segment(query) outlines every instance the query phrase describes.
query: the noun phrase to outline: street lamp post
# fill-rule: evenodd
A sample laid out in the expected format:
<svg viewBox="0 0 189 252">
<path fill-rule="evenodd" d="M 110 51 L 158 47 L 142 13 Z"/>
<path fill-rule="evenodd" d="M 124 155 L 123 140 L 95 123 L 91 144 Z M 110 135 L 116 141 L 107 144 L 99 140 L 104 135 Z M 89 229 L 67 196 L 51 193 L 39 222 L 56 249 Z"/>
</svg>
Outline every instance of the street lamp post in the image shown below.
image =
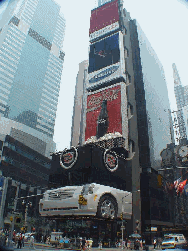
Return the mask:
<svg viewBox="0 0 189 252">
<path fill-rule="evenodd" d="M 10 240 L 11 242 L 13 238 L 13 234 L 15 219 L 15 214 L 17 205 L 18 197 L 19 190 L 20 184 L 20 182 L 17 182 L 16 188 L 17 186 L 16 195 L 16 196 L 14 200 L 14 205 L 13 216 L 11 228 L 11 233 Z"/>
<path fill-rule="evenodd" d="M 121 228 L 122 232 L 122 251 L 123 249 L 123 232 L 124 228 L 123 223 L 123 199 L 130 195 L 132 193 L 128 193 L 128 194 L 122 197 L 122 213 L 121 214 L 122 224 Z"/>
<path fill-rule="evenodd" d="M 24 226 L 26 230 L 27 224 L 27 219 L 28 209 L 29 205 L 31 207 L 32 206 L 32 202 L 29 201 L 27 202 L 26 203 L 24 199 L 22 202 L 22 205 L 25 205 L 25 219 Z"/>
</svg>

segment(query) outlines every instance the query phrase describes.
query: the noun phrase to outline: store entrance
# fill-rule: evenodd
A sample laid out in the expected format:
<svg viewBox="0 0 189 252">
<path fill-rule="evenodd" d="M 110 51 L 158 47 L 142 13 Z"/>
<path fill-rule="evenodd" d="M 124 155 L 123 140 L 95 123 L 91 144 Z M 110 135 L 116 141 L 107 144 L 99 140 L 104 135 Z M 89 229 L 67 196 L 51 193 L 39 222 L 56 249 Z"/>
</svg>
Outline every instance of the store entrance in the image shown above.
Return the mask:
<svg viewBox="0 0 189 252">
<path fill-rule="evenodd" d="M 78 237 L 86 238 L 87 240 L 91 238 L 93 239 L 93 247 L 97 247 L 99 243 L 99 241 L 101 241 L 104 247 L 110 247 L 115 246 L 115 243 L 117 239 L 117 220 L 112 220 L 102 219 L 91 217 L 69 217 L 65 218 L 56 218 L 56 231 L 61 231 L 65 237 L 70 238 L 80 238 Z"/>
</svg>

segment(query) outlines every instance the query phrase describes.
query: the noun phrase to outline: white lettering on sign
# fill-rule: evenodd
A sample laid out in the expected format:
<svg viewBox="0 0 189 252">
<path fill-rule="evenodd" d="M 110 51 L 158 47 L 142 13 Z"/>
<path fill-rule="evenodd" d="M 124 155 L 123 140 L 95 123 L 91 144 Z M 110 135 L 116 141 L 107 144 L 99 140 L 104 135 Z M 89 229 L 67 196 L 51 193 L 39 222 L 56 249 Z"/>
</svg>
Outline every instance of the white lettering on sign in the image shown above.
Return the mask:
<svg viewBox="0 0 189 252">
<path fill-rule="evenodd" d="M 113 31 L 119 28 L 119 23 L 118 21 L 101 29 L 90 34 L 90 38 L 89 39 L 90 41 L 109 32 Z"/>
<path fill-rule="evenodd" d="M 107 90 L 102 91 L 99 96 L 92 96 L 90 100 L 88 101 L 88 105 L 87 112 L 95 110 L 99 108 L 100 107 L 103 100 L 111 101 L 117 99 L 118 97 L 119 91 L 120 93 L 120 87 L 119 89 Z"/>
</svg>

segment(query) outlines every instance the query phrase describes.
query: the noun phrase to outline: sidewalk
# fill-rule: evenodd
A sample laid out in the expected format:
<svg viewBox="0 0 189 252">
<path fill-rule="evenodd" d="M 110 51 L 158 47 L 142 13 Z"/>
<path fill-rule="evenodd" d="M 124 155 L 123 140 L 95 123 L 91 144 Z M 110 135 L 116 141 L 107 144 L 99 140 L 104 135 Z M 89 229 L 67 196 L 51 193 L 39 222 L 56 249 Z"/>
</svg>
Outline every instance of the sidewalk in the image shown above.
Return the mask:
<svg viewBox="0 0 189 252">
<path fill-rule="evenodd" d="M 133 251 L 133 250 L 125 248 L 122 250 L 120 246 L 119 248 L 113 247 L 104 247 L 101 249 L 100 249 L 97 247 L 92 247 L 90 251 Z M 50 244 L 40 243 L 35 242 L 34 245 L 34 246 L 47 247 L 52 248 L 53 251 L 56 248 Z M 154 246 L 152 245 L 148 245 L 148 251 L 154 251 Z M 58 249 L 62 250 L 66 250 L 71 251 L 71 249 L 69 248 L 58 248 L 57 246 L 56 250 Z M 141 248 L 140 247 L 139 251 L 146 251 Z M 155 251 L 161 250 L 156 247 Z M 29 242 L 25 242 L 25 244 L 29 244 Z M 76 249 L 72 249 L 75 251 L 76 251 Z M 90 250 L 86 250 L 84 251 L 88 251 Z"/>
</svg>

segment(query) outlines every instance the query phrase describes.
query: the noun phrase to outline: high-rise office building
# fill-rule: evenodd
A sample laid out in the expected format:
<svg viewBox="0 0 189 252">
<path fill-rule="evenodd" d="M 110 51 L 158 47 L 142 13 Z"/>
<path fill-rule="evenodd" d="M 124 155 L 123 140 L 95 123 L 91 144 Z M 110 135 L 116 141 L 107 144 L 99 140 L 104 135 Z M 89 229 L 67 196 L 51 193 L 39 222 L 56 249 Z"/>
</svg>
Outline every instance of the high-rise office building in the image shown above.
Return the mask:
<svg viewBox="0 0 189 252">
<path fill-rule="evenodd" d="M 79 71 L 76 79 L 75 94 L 74 101 L 73 116 L 72 121 L 71 140 L 71 146 L 75 146 L 79 144 L 81 145 L 82 143 L 82 139 L 81 137 L 83 133 L 82 131 L 83 129 L 83 109 L 84 100 L 83 102 L 84 97 L 83 95 L 86 88 L 86 86 L 85 88 L 87 73 L 88 63 L 87 59 L 79 64 Z"/>
<path fill-rule="evenodd" d="M 20 183 L 19 197 L 28 195 L 31 185 L 35 191 L 33 194 L 39 194 L 38 189 L 47 186 L 48 182 L 50 166 L 51 166 L 50 153 L 55 150 L 55 144 L 53 141 L 54 128 L 60 85 L 61 75 L 63 67 L 64 53 L 62 50 L 65 28 L 65 20 L 63 16 L 60 12 L 60 7 L 54 0 L 10 0 L 6 9 L 1 13 L 0 28 L 0 173 L 5 181 L 15 181 L 14 190 L 16 187 L 16 181 Z M 15 196 L 15 190 L 12 199 L 8 185 L 2 189 L 4 197 L 1 200 L 0 213 L 0 228 L 2 228 L 8 218 L 11 211 L 9 207 Z M 37 197 L 32 209 L 37 209 Z"/>
<path fill-rule="evenodd" d="M 188 86 L 183 86 L 181 82 L 179 74 L 175 64 L 174 62 L 172 66 L 173 68 L 174 86 L 174 90 L 176 99 L 177 109 L 177 116 L 179 128 L 180 140 L 179 138 L 180 142 L 184 141 L 181 139 L 185 139 L 188 138 Z"/>
<path fill-rule="evenodd" d="M 2 116 L 21 123 L 46 135 L 52 139 L 54 133 L 54 129 L 61 77 L 63 67 L 64 53 L 62 49 L 65 27 L 65 20 L 60 11 L 60 6 L 52 0 L 22 0 L 18 1 L 11 1 L 1 17 L 9 17 L 5 22 L 1 22 L 0 27 L 0 112 Z"/>
<path fill-rule="evenodd" d="M 107 108 L 109 119 L 108 133 L 112 133 L 119 132 L 125 139 L 125 149 L 128 151 L 130 160 L 127 164 L 127 168 L 131 173 L 133 200 L 133 215 L 132 224 L 128 223 L 127 227 L 131 226 L 135 229 L 137 220 L 141 220 L 141 203 L 140 196 L 138 192 L 140 188 L 140 173 L 142 169 L 151 170 L 152 167 L 157 171 L 161 166 L 161 161 L 160 152 L 171 140 L 169 116 L 168 110 L 170 109 L 168 94 L 163 67 L 145 35 L 137 22 L 131 19 L 130 15 L 123 7 L 122 1 L 117 0 L 113 1 L 99 1 L 99 7 L 91 11 L 91 15 L 89 35 L 90 36 L 89 65 L 87 78 L 82 77 L 86 87 L 83 91 L 83 103 L 80 110 L 83 115 L 77 115 L 78 120 L 72 127 L 72 133 L 75 128 L 82 125 L 83 129 L 79 131 L 82 136 L 80 144 L 84 144 L 87 139 L 95 139 L 97 130 L 98 118 L 103 100 L 107 100 Z M 81 124 L 81 118 L 84 118 Z M 73 134 L 71 142 L 73 143 Z M 72 118 L 76 118 L 74 114 Z M 146 225 L 147 222 L 142 224 Z"/>
</svg>

